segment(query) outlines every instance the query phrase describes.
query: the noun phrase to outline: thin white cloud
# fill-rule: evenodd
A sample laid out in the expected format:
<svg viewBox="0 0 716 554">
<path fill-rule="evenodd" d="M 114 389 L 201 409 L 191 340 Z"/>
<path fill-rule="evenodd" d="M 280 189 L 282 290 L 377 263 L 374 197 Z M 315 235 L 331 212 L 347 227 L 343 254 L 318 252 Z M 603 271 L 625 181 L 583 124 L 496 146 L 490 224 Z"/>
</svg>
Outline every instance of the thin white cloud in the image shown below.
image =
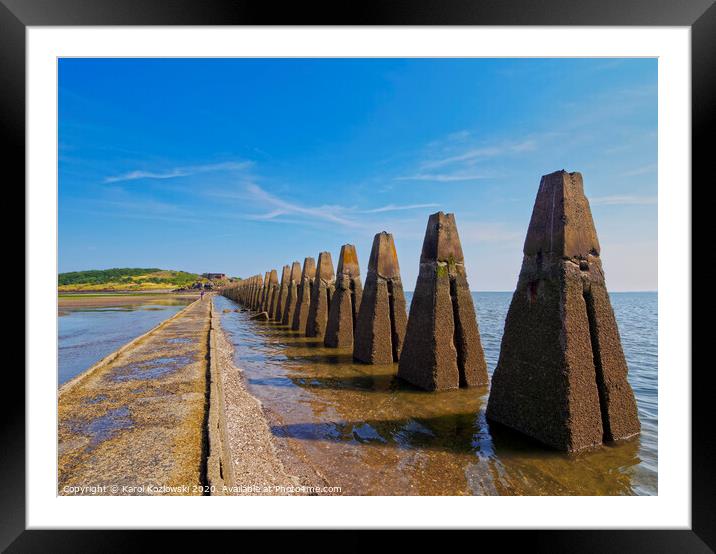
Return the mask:
<svg viewBox="0 0 716 554">
<path fill-rule="evenodd" d="M 490 175 L 479 173 L 467 173 L 460 171 L 452 173 L 418 173 L 411 175 L 399 176 L 394 178 L 394 180 L 401 181 L 419 181 L 442 182 L 454 182 L 478 180 L 490 178 Z"/>
<path fill-rule="evenodd" d="M 175 169 L 167 172 L 161 173 L 137 170 L 116 176 L 107 177 L 104 183 L 109 183 L 142 179 L 167 179 L 189 175 L 187 172 L 179 169 Z"/>
<path fill-rule="evenodd" d="M 279 210 L 275 210 L 265 214 L 253 215 L 248 215 L 246 219 L 257 220 L 272 220 L 287 213 L 285 210 Z"/>
<path fill-rule="evenodd" d="M 657 196 L 618 195 L 613 195 L 611 196 L 593 197 L 589 199 L 590 205 L 651 205 L 657 203 Z"/>
<path fill-rule="evenodd" d="M 266 191 L 254 183 L 247 183 L 246 190 L 250 197 L 257 202 L 275 208 L 269 213 L 251 216 L 255 219 L 262 219 L 271 220 L 283 215 L 300 215 L 308 217 L 315 220 L 322 220 L 346 226 L 356 227 L 360 226 L 359 222 L 337 214 L 345 209 L 339 206 L 327 206 L 307 207 L 284 200 Z"/>
<path fill-rule="evenodd" d="M 543 133 L 539 135 L 531 135 L 519 140 L 487 142 L 483 140 L 479 142 L 473 139 L 473 134 L 467 130 L 462 130 L 451 134 L 443 139 L 430 142 L 426 147 L 427 152 L 426 159 L 418 163 L 414 172 L 394 177 L 394 181 L 419 181 L 448 183 L 470 181 L 493 178 L 496 176 L 495 171 L 478 171 L 476 167 L 481 166 L 498 159 L 536 150 L 538 146 L 538 139 L 548 139 L 552 133 Z"/>
<path fill-rule="evenodd" d="M 643 166 L 622 173 L 623 176 L 634 176 L 652 173 L 657 170 L 657 164 L 651 164 Z"/>
<path fill-rule="evenodd" d="M 379 213 L 393 211 L 399 211 L 416 209 L 438 207 L 440 204 L 432 203 L 422 204 L 400 205 L 391 204 L 377 208 L 367 210 L 363 210 L 363 213 Z"/>
<path fill-rule="evenodd" d="M 474 147 L 453 155 L 437 159 L 427 160 L 420 166 L 424 169 L 433 169 L 449 165 L 471 163 L 481 159 L 493 158 L 504 155 L 514 153 L 518 153 L 535 150 L 537 146 L 535 139 L 526 139 L 526 140 Z"/>
<path fill-rule="evenodd" d="M 230 161 L 219 163 L 180 167 L 160 172 L 155 171 L 135 170 L 120 175 L 107 177 L 104 182 L 109 183 L 142 179 L 169 179 L 202 173 L 220 171 L 238 171 L 246 169 L 252 166 L 252 162 L 248 161 L 238 162 Z"/>
<path fill-rule="evenodd" d="M 413 210 L 439 207 L 437 203 L 404 204 L 390 204 L 373 208 L 362 209 L 355 206 L 350 207 L 339 205 L 306 206 L 287 200 L 269 192 L 253 182 L 247 182 L 240 190 L 218 190 L 204 193 L 211 196 L 240 201 L 242 205 L 248 205 L 266 208 L 267 212 L 238 214 L 234 217 L 256 221 L 312 225 L 329 223 L 356 229 L 363 228 L 375 228 L 375 222 L 368 223 L 367 218 L 371 216 L 392 212 Z"/>
</svg>

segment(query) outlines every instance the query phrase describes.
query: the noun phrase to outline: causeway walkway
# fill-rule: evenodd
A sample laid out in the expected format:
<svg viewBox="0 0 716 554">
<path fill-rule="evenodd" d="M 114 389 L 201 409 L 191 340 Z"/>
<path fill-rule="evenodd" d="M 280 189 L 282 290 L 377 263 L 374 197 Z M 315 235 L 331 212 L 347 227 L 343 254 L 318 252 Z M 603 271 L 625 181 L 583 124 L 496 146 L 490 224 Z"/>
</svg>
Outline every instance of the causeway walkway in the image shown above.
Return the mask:
<svg viewBox="0 0 716 554">
<path fill-rule="evenodd" d="M 58 393 L 58 494 L 96 495 L 200 495 L 205 494 L 209 371 L 208 345 L 211 315 L 211 295 L 206 295 L 157 327 L 63 386 Z"/>
</svg>

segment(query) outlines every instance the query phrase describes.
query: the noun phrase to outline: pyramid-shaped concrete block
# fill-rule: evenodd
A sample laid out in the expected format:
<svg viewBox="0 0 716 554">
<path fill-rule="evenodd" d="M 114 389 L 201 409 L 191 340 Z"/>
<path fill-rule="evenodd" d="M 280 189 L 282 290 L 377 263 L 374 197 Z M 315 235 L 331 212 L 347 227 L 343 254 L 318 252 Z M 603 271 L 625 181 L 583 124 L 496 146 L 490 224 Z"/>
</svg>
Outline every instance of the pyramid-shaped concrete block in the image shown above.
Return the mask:
<svg viewBox="0 0 716 554">
<path fill-rule="evenodd" d="M 289 326 L 292 324 L 298 297 L 298 288 L 301 276 L 301 265 L 299 261 L 294 261 L 291 268 L 289 279 L 286 303 L 282 318 L 282 324 Z"/>
<path fill-rule="evenodd" d="M 269 320 L 275 319 L 276 303 L 278 290 L 279 286 L 278 279 L 278 275 L 276 270 L 272 269 L 269 274 L 269 284 L 267 294 L 267 300 L 266 311 L 268 312 Z"/>
<path fill-rule="evenodd" d="M 587 199 L 584 194 L 581 174 L 559 171 L 542 177 L 524 247 L 524 256 L 518 283 L 507 315 L 498 363 L 493 376 L 487 411 L 487 417 L 561 450 L 577 451 L 610 441 L 624 439 L 637 434 L 640 428 L 634 394 L 627 380 L 627 367 L 616 322 L 605 283 L 596 231 Z"/>
<path fill-rule="evenodd" d="M 254 282 L 251 295 L 250 302 L 250 309 L 255 310 L 259 310 L 259 301 L 263 284 L 263 279 L 260 275 L 254 276 Z"/>
<path fill-rule="evenodd" d="M 335 274 L 333 271 L 333 262 L 330 252 L 321 252 L 318 256 L 318 263 L 316 269 L 316 276 L 313 282 L 313 289 L 311 292 L 311 302 L 308 309 L 308 318 L 306 322 L 306 337 L 316 337 L 322 340 L 326 333 L 326 327 L 328 323 L 328 311 L 330 310 L 335 282 Z"/>
<path fill-rule="evenodd" d="M 429 217 L 421 255 L 419 273 L 411 305 L 403 349 L 400 358 L 398 376 L 411 383 L 426 390 L 444 390 L 462 387 L 488 385 L 488 375 L 473 302 L 466 276 L 463 254 L 454 215 L 438 212 Z"/>
<path fill-rule="evenodd" d="M 321 252 L 319 255 L 309 309 L 306 328 L 306 336 L 311 337 L 316 337 L 323 340 L 325 335 L 330 307 L 334 290 L 335 274 L 330 252 Z"/>
<path fill-rule="evenodd" d="M 335 289 L 328 317 L 328 322 L 324 342 L 325 346 L 330 347 L 352 348 L 355 324 L 360 306 L 362 294 L 362 288 L 357 253 L 354 245 L 346 244 L 341 247 L 338 266 Z"/>
<path fill-rule="evenodd" d="M 354 339 L 353 357 L 357 360 L 366 363 L 377 364 L 392 363 L 398 361 L 401 353 L 407 320 L 406 306 L 397 255 L 392 235 L 386 232 L 382 232 L 375 235 L 371 251 L 365 285 L 357 318 Z"/>
<path fill-rule="evenodd" d="M 296 307 L 293 318 L 292 325 L 293 330 L 305 333 L 310 303 L 311 293 L 315 277 L 316 269 L 315 260 L 311 257 L 305 257 L 300 282 L 298 288 L 298 294 Z"/>
<path fill-rule="evenodd" d="M 283 311 L 285 307 L 288 294 L 288 288 L 291 268 L 288 264 L 282 267 L 282 276 L 276 299 L 276 305 L 274 317 L 275 321 L 282 322 L 283 316 Z"/>
<path fill-rule="evenodd" d="M 259 303 L 259 311 L 264 312 L 268 312 L 267 305 L 267 300 L 269 289 L 269 283 L 270 271 L 266 271 L 264 275 L 263 285 L 261 291 Z"/>
</svg>

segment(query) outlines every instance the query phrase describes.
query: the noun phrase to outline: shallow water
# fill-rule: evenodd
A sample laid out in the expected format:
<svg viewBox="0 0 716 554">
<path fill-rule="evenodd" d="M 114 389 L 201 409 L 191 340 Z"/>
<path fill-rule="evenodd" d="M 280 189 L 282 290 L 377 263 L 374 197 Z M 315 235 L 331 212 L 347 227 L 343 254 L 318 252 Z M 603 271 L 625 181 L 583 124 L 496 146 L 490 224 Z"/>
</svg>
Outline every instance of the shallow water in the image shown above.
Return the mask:
<svg viewBox="0 0 716 554">
<path fill-rule="evenodd" d="M 129 299 L 121 305 L 102 305 L 102 298 L 97 298 L 93 306 L 73 307 L 62 307 L 58 319 L 58 387 L 63 384 L 136 337 L 141 335 L 176 313 L 193 300 L 191 298 L 141 299 Z"/>
<path fill-rule="evenodd" d="M 353 363 L 350 350 L 324 348 L 322 344 L 272 322 L 250 321 L 250 312 L 223 312 L 222 323 L 235 347 L 235 364 L 243 369 L 251 393 L 260 399 L 269 412 L 274 435 L 292 448 L 298 447 L 331 485 L 342 487 L 342 494 L 453 495 L 515 494 L 528 495 L 653 495 L 657 493 L 657 293 L 616 293 L 611 295 L 629 367 L 629 380 L 636 394 L 643 431 L 640 437 L 573 456 L 553 451 L 520 435 L 485 421 L 488 387 L 433 393 L 419 391 L 396 379 L 397 364 L 371 366 Z M 502 331 L 512 293 L 473 293 L 490 376 L 497 362 Z M 236 308 L 233 302 L 223 297 L 214 298 L 218 311 Z"/>
</svg>

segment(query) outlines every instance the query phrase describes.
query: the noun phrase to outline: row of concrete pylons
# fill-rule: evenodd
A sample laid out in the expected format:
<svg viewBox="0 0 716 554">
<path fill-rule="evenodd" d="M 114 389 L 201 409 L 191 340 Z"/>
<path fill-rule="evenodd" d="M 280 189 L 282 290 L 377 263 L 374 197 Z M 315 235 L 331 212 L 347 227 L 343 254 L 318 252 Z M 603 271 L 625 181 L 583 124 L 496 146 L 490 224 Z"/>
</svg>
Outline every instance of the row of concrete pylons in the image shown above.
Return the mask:
<svg viewBox="0 0 716 554">
<path fill-rule="evenodd" d="M 420 263 L 420 272 L 409 317 L 407 312 L 396 249 L 392 235 L 383 231 L 374 236 L 364 289 L 361 280 L 356 248 L 350 244 L 342 245 L 335 274 L 330 252 L 320 252 L 317 265 L 311 257 L 305 258 L 302 269 L 299 262 L 284 266 L 280 283 L 275 269 L 249 278 L 224 293 L 250 309 L 266 313 L 267 319 L 279 322 L 310 337 L 321 338 L 326 347 L 352 348 L 355 360 L 372 364 L 399 363 L 398 375 L 425 390 L 438 390 L 488 384 L 488 376 L 473 303 L 466 276 L 462 251 L 453 214 L 439 212 L 430 216 Z"/>
<path fill-rule="evenodd" d="M 557 448 L 572 451 L 637 434 L 640 428 L 633 391 L 627 380 L 627 367 L 601 264 L 600 249 L 581 174 L 560 171 L 542 177 L 524 247 L 522 268 L 505 324 L 499 359 L 492 378 L 487 417 L 527 434 Z M 280 283 L 275 269 L 246 279 L 223 293 L 251 310 L 267 313 L 267 318 L 322 340 L 327 347 L 352 347 L 355 360 L 375 364 L 399 362 L 397 376 L 425 390 L 442 390 L 488 384 L 488 374 L 454 214 L 435 213 L 429 217 L 420 259 L 419 273 L 408 316 L 393 235 L 382 231 L 374 237 L 364 289 L 361 284 L 356 248 L 348 243 L 341 248 L 336 275 L 329 252 L 321 252 L 316 265 L 312 257 L 283 267 Z"/>
</svg>

